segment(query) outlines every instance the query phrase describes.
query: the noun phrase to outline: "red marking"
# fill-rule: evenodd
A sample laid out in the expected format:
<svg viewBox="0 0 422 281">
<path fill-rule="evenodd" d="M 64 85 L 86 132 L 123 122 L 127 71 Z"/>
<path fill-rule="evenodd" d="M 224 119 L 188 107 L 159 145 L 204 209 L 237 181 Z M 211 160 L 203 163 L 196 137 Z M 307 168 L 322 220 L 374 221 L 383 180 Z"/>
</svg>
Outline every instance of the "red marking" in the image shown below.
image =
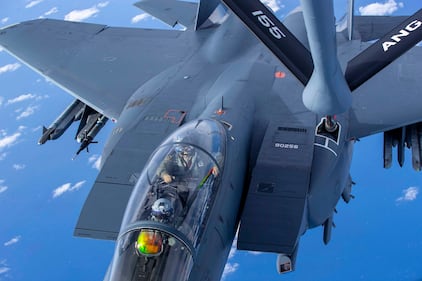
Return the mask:
<svg viewBox="0 0 422 281">
<path fill-rule="evenodd" d="M 220 109 L 215 112 L 216 114 L 220 116 L 224 114 L 226 112 L 224 110 L 220 108 Z"/>
<path fill-rule="evenodd" d="M 275 75 L 275 78 L 279 78 L 280 79 L 285 78 L 286 74 L 285 72 L 281 71 L 276 71 L 274 75 Z"/>
<path fill-rule="evenodd" d="M 187 113 L 185 111 L 179 110 L 169 109 L 165 114 L 163 118 L 166 119 L 168 119 L 171 123 L 180 125 L 185 117 Z"/>
</svg>

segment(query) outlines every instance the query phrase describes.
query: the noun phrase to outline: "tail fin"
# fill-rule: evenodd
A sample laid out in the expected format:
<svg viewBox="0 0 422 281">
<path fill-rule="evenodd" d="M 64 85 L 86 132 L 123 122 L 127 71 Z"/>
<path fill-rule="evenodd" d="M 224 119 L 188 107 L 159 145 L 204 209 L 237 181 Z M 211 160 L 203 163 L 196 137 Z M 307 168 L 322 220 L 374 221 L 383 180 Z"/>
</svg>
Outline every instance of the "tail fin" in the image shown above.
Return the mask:
<svg viewBox="0 0 422 281">
<path fill-rule="evenodd" d="M 189 2 L 174 0 L 143 0 L 133 4 L 137 7 L 143 10 L 147 13 L 159 19 L 165 23 L 173 27 L 178 23 L 188 28 L 201 29 L 216 9 L 220 2 L 220 0 L 206 0 L 198 1 L 198 3 Z"/>
<path fill-rule="evenodd" d="M 195 19 L 195 12 L 197 8 L 197 4 L 189 2 L 168 0 L 144 0 L 133 4 L 137 7 L 143 10 L 147 13 L 159 19 L 169 25 L 173 27 L 178 23 L 179 23 L 188 28 L 189 27 L 193 26 Z"/>
</svg>

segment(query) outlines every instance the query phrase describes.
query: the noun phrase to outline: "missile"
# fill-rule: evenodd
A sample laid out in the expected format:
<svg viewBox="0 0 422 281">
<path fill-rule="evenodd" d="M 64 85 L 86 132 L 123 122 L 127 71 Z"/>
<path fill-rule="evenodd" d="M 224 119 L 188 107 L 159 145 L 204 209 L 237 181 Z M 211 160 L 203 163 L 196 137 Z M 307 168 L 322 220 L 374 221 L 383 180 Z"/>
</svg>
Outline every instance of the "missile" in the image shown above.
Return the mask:
<svg viewBox="0 0 422 281">
<path fill-rule="evenodd" d="M 93 140 L 98 133 L 104 126 L 108 120 L 109 119 L 105 116 L 98 113 L 96 113 L 89 116 L 87 122 L 85 126 L 77 136 L 77 140 L 80 144 L 81 143 L 80 147 L 75 156 L 85 149 L 89 152 L 88 150 L 88 146 L 92 143 L 97 143 L 97 142 Z"/>
<path fill-rule="evenodd" d="M 84 105 L 80 100 L 74 100 L 60 115 L 48 128 L 43 127 L 43 133 L 41 138 L 39 139 L 38 144 L 43 144 L 49 140 L 53 140 L 59 138 L 76 119 L 76 118 L 80 113 Z"/>
</svg>

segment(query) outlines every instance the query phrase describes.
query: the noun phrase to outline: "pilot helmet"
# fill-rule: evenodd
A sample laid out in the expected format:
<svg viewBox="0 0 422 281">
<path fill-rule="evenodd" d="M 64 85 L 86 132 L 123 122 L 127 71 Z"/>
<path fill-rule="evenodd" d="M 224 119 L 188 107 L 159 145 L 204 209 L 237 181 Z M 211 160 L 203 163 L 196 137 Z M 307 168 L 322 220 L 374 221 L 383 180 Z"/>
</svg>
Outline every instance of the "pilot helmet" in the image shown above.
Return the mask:
<svg viewBox="0 0 422 281">
<path fill-rule="evenodd" d="M 164 222 L 168 222 L 174 214 L 174 210 L 172 204 L 169 199 L 165 198 L 160 198 L 154 202 L 151 208 L 152 209 L 151 211 L 152 219 L 157 221 Z"/>
<path fill-rule="evenodd" d="M 194 156 L 195 154 L 195 150 L 193 146 L 189 145 L 184 145 L 181 144 L 177 145 L 175 149 L 179 156 L 189 157 L 190 158 Z"/>
</svg>

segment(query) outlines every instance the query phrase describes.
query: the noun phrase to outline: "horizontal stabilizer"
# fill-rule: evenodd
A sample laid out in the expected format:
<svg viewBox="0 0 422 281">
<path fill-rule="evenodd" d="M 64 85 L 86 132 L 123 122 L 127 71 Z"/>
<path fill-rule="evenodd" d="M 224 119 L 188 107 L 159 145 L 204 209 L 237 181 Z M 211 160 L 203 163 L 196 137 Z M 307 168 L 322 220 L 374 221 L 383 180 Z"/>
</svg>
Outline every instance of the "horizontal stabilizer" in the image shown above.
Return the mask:
<svg viewBox="0 0 422 281">
<path fill-rule="evenodd" d="M 352 91 L 364 83 L 373 76 L 422 40 L 422 9 L 421 9 L 394 28 L 379 40 L 373 44 L 349 62 L 346 71 L 345 76 L 350 88 Z"/>
<path fill-rule="evenodd" d="M 304 85 L 306 85 L 313 71 L 313 64 L 311 54 L 303 45 L 272 13 L 268 8 L 259 1 L 253 0 L 222 0 L 242 21 L 271 51 Z"/>
<path fill-rule="evenodd" d="M 186 27 L 191 27 L 194 23 L 198 4 L 190 2 L 179 1 L 171 0 L 146 0 L 135 3 L 134 5 L 152 16 L 157 18 L 169 25 L 173 27 L 178 23 Z"/>
</svg>

